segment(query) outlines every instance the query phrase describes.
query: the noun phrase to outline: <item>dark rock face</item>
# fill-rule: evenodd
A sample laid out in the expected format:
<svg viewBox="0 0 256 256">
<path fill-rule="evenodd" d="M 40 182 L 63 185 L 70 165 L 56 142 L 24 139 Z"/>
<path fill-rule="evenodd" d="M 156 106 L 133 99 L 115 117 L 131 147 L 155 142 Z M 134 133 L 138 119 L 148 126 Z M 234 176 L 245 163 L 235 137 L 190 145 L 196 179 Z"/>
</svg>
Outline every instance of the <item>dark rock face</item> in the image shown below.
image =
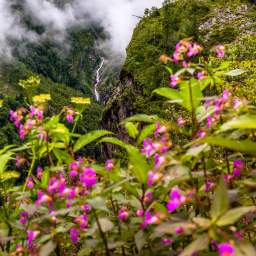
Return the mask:
<svg viewBox="0 0 256 256">
<path fill-rule="evenodd" d="M 121 71 L 120 77 L 120 81 L 117 87 L 112 96 L 112 99 L 107 107 L 104 112 L 102 119 L 100 123 L 100 128 L 106 130 L 112 131 L 117 137 L 119 139 L 126 143 L 132 143 L 133 138 L 130 138 L 124 126 L 125 125 L 118 126 L 121 121 L 138 113 L 133 109 L 133 99 L 124 97 L 122 93 L 124 88 L 128 88 L 132 90 L 134 89 L 134 81 L 132 76 Z M 105 157 L 109 159 L 113 157 L 113 152 L 119 148 L 115 144 L 107 143 L 102 143 L 102 150 Z"/>
<path fill-rule="evenodd" d="M 256 5 L 256 0 L 249 0 L 249 2 L 255 5 Z"/>
</svg>

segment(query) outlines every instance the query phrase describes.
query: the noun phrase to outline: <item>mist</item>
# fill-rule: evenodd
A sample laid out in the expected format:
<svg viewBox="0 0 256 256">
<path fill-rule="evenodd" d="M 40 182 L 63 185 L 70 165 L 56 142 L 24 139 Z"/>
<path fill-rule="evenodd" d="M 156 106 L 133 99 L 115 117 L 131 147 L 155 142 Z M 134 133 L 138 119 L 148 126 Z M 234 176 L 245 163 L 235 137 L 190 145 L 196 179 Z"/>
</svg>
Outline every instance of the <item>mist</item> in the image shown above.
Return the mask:
<svg viewBox="0 0 256 256">
<path fill-rule="evenodd" d="M 0 53 L 3 54 L 11 55 L 11 48 L 8 39 L 25 40 L 32 42 L 39 42 L 48 39 L 58 42 L 64 42 L 67 30 L 74 26 L 86 27 L 91 23 L 96 23 L 102 26 L 109 36 L 109 40 L 107 43 L 111 50 L 125 56 L 125 49 L 129 43 L 134 29 L 139 20 L 132 15 L 143 16 L 145 8 L 151 8 L 152 6 L 161 7 L 163 0 L 75 0 L 71 0 L 67 3 L 61 6 L 56 5 L 52 0 L 0 0 Z M 40 35 L 34 31 L 28 30 L 22 22 L 24 15 L 33 19 L 33 24 L 38 25 L 44 25 L 45 31 Z M 18 8 L 13 8 L 13 4 L 20 5 L 22 1 L 22 11 Z"/>
</svg>

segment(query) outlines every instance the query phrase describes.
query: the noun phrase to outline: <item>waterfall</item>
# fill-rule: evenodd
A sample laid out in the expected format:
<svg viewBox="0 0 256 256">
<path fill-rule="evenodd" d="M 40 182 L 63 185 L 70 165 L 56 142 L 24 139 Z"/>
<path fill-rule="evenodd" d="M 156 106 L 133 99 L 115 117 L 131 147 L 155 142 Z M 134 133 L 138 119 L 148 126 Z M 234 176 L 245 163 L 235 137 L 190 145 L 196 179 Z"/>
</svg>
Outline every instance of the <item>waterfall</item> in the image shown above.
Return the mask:
<svg viewBox="0 0 256 256">
<path fill-rule="evenodd" d="M 100 75 L 99 73 L 104 63 L 104 58 L 102 58 L 102 61 L 98 69 L 97 68 L 96 77 L 96 82 L 94 87 L 96 99 L 98 102 L 100 99 L 99 94 L 97 90 L 97 87 L 100 81 Z"/>
</svg>

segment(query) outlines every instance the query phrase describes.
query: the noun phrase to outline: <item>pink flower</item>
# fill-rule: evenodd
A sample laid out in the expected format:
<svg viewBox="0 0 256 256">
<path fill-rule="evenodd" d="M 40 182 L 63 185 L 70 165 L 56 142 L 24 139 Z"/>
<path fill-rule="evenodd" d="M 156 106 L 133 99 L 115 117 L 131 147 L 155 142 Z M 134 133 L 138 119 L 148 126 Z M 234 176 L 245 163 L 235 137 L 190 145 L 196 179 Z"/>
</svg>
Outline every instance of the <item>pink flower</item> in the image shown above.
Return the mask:
<svg viewBox="0 0 256 256">
<path fill-rule="evenodd" d="M 173 241 L 168 238 L 164 238 L 163 236 L 161 243 L 173 243 L 171 242 Z"/>
<path fill-rule="evenodd" d="M 45 142 L 47 142 L 50 135 L 49 133 L 48 135 L 46 131 L 44 131 L 36 137 L 38 137 L 38 139 L 42 139 L 44 137 L 45 138 Z"/>
<path fill-rule="evenodd" d="M 151 139 L 144 139 L 143 143 L 144 149 L 143 147 L 142 152 L 143 154 L 147 153 L 148 159 L 151 155 L 151 153 L 154 149 L 154 146 Z"/>
<path fill-rule="evenodd" d="M 183 196 L 181 196 L 178 189 L 174 188 L 171 192 L 170 196 L 171 198 L 171 199 L 167 204 L 167 208 L 170 213 L 177 209 L 180 205 L 186 201 L 186 198 Z"/>
<path fill-rule="evenodd" d="M 74 222 L 78 223 L 81 229 L 85 229 L 87 225 L 88 220 L 86 215 L 82 215 L 78 217 L 79 218 L 74 219 Z"/>
<path fill-rule="evenodd" d="M 84 170 L 83 174 L 82 175 L 81 173 L 79 177 L 82 182 L 84 182 L 87 188 L 90 188 L 97 182 L 96 175 L 95 171 L 91 168 L 88 168 Z"/>
<path fill-rule="evenodd" d="M 120 212 L 119 219 L 123 220 L 128 218 L 129 216 L 129 214 L 126 207 L 122 207 L 120 210 Z"/>
<path fill-rule="evenodd" d="M 28 244 L 31 245 L 33 241 L 33 239 L 35 239 L 40 233 L 40 231 L 35 231 L 31 232 L 30 230 L 27 230 L 28 238 Z"/>
<path fill-rule="evenodd" d="M 229 100 L 228 99 L 231 95 L 232 94 L 227 91 L 229 90 L 224 90 L 223 92 L 223 96 L 221 100 L 223 101 L 221 102 L 227 101 L 225 100 Z"/>
<path fill-rule="evenodd" d="M 241 101 L 235 100 L 234 101 L 235 104 L 233 108 L 236 109 L 240 108 L 243 104 Z"/>
<path fill-rule="evenodd" d="M 37 116 L 38 120 L 41 121 L 43 116 L 43 110 L 39 108 L 33 108 L 33 106 L 30 106 L 31 113 L 30 114 L 30 118 L 34 117 L 32 116 Z"/>
<path fill-rule="evenodd" d="M 215 48 L 216 53 L 217 51 L 218 57 L 224 57 L 225 51 L 225 47 L 221 45 L 217 45 Z"/>
<path fill-rule="evenodd" d="M 78 237 L 79 233 L 77 229 L 72 229 L 70 230 L 71 238 L 71 239 L 74 244 L 78 241 Z"/>
<path fill-rule="evenodd" d="M 67 118 L 68 122 L 71 122 L 73 119 L 74 114 L 75 116 L 75 112 L 70 108 L 68 108 L 67 111 L 66 120 Z"/>
<path fill-rule="evenodd" d="M 185 231 L 184 230 L 182 227 L 178 227 L 180 228 L 175 229 L 175 233 L 180 234 L 181 234 Z"/>
<path fill-rule="evenodd" d="M 145 202 L 149 204 L 152 202 L 153 194 L 150 192 L 146 194 L 143 200 Z"/>
<path fill-rule="evenodd" d="M 156 224 L 154 225 L 160 224 L 161 221 L 159 220 L 158 216 L 154 215 L 156 216 L 151 216 L 150 211 L 151 210 L 147 210 L 146 213 L 145 220 L 142 224 L 141 228 L 142 230 L 144 229 L 146 225 L 151 224 Z"/>
<path fill-rule="evenodd" d="M 90 206 L 91 205 L 82 205 L 81 208 L 88 214 L 89 214 Z"/>
<path fill-rule="evenodd" d="M 234 176 L 235 177 L 239 176 L 241 172 L 241 170 L 243 167 L 243 162 L 239 160 L 236 160 L 233 164 L 234 168 L 233 172 Z"/>
<path fill-rule="evenodd" d="M 20 219 L 21 217 L 20 222 L 23 224 L 21 225 L 25 225 L 25 224 L 27 221 L 27 214 L 24 212 L 20 214 Z"/>
<path fill-rule="evenodd" d="M 46 195 L 42 195 L 42 193 L 39 189 L 38 191 L 38 200 L 36 201 L 36 205 L 38 205 L 43 202 L 45 202 L 49 204 L 51 207 L 52 203 L 52 198 L 50 196 Z"/>
<path fill-rule="evenodd" d="M 211 125 L 213 123 L 216 121 L 215 118 L 211 117 L 213 116 L 208 116 L 207 119 L 208 123 L 207 124 L 208 129 Z"/>
<path fill-rule="evenodd" d="M 233 164 L 234 168 L 242 169 L 243 167 L 243 162 L 240 160 L 236 160 Z"/>
<path fill-rule="evenodd" d="M 177 84 L 181 83 L 181 79 L 178 77 L 174 75 L 172 75 L 170 76 L 171 80 L 171 84 L 170 82 L 171 86 L 171 87 L 175 87 Z"/>
<path fill-rule="evenodd" d="M 236 177 L 240 175 L 241 171 L 240 169 L 234 169 L 233 171 L 234 177 Z"/>
<path fill-rule="evenodd" d="M 190 57 L 199 53 L 199 51 L 201 51 L 203 49 L 202 46 L 195 44 L 193 46 L 191 45 L 188 46 L 189 51 L 187 55 L 189 57 Z"/>
<path fill-rule="evenodd" d="M 54 222 L 55 222 L 59 219 L 55 216 L 52 216 L 50 219 Z M 56 212 L 52 210 L 51 209 L 50 214 L 54 214 Z"/>
<path fill-rule="evenodd" d="M 154 170 L 158 170 L 156 169 L 163 165 L 165 165 L 167 162 L 164 156 L 160 156 L 157 154 L 155 154 L 155 158 L 156 158 Z"/>
<path fill-rule="evenodd" d="M 27 180 L 27 186 L 31 189 L 34 185 L 32 177 L 28 177 Z"/>
<path fill-rule="evenodd" d="M 183 124 L 184 126 L 185 121 L 181 118 L 179 118 L 178 121 L 178 125 L 180 128 Z"/>
<path fill-rule="evenodd" d="M 24 163 L 26 160 L 27 159 L 23 158 L 19 155 L 16 156 L 17 164 L 16 162 L 17 167 L 21 167 L 19 166 Z"/>
<path fill-rule="evenodd" d="M 106 169 L 111 170 L 113 170 L 115 167 L 113 161 L 114 160 L 107 160 L 106 164 L 106 166 L 107 164 Z"/>
<path fill-rule="evenodd" d="M 24 108 L 20 108 L 15 112 L 12 110 L 10 110 L 11 117 L 10 118 L 11 121 L 15 120 L 15 126 L 18 127 L 19 127 L 19 123 L 22 119 L 23 121 L 24 115 L 23 117 L 22 113 L 28 111 Z"/>
<path fill-rule="evenodd" d="M 43 170 L 40 166 L 39 168 L 38 166 L 37 171 L 36 177 L 39 179 L 41 179 L 42 178 Z"/>
<path fill-rule="evenodd" d="M 210 189 L 211 188 L 215 186 L 215 183 L 210 183 L 207 179 L 205 182 L 206 186 L 205 193 L 208 193 Z"/>
<path fill-rule="evenodd" d="M 159 122 L 157 120 L 156 126 L 157 124 L 157 130 L 154 134 L 154 135 L 156 138 L 158 134 L 161 133 L 167 132 L 167 130 L 166 126 L 161 126 Z"/>
<path fill-rule="evenodd" d="M 137 210 L 136 212 L 137 216 L 141 217 L 141 219 L 144 215 L 144 212 L 141 210 Z"/>
<path fill-rule="evenodd" d="M 206 132 L 204 132 L 198 131 L 198 134 L 199 138 L 203 138 L 203 137 L 207 136 Z"/>
<path fill-rule="evenodd" d="M 219 245 L 218 249 L 220 253 L 220 256 L 233 256 L 234 250 L 234 249 L 231 245 L 226 243 L 223 243 Z"/>
<path fill-rule="evenodd" d="M 149 185 L 147 186 L 149 186 L 156 182 L 160 182 L 162 175 L 163 174 L 158 173 L 154 173 L 151 171 L 149 171 L 148 174 L 149 180 L 147 184 Z"/>
<path fill-rule="evenodd" d="M 71 171 L 69 174 L 70 176 L 75 177 L 78 173 L 79 166 L 77 162 L 72 162 L 74 163 L 71 163 L 69 167 Z"/>
<path fill-rule="evenodd" d="M 159 60 L 164 62 L 167 63 L 167 61 L 172 61 L 172 59 L 167 55 L 166 54 L 162 55 L 159 59 Z"/>
</svg>

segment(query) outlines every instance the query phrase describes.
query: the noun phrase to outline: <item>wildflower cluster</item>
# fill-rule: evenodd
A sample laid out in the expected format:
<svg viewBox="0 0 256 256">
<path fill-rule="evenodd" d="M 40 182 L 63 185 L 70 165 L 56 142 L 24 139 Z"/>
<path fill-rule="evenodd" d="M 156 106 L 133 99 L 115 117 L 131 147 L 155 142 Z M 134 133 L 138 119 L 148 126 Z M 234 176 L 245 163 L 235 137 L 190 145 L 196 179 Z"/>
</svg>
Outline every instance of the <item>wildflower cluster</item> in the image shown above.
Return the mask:
<svg viewBox="0 0 256 256">
<path fill-rule="evenodd" d="M 239 74 L 243 71 L 228 71 L 228 62 L 218 67 L 207 61 L 200 65 L 193 64 L 190 58 L 203 50 L 201 46 L 192 42 L 191 38 L 180 41 L 176 46 L 173 62 L 183 61 L 183 76 L 175 75 L 170 71 L 172 88 L 157 88 L 154 92 L 182 106 L 182 110 L 188 112 L 178 116 L 173 112 L 168 118 L 168 122 L 157 116 L 137 115 L 122 122 L 135 143 L 129 146 L 115 137 L 107 137 L 99 140 L 123 147 L 128 152 L 123 159 L 109 159 L 104 166 L 81 154 L 82 148 L 93 140 L 113 133 L 100 130 L 80 136 L 73 132 L 84 109 L 91 102 L 87 99 L 72 98 L 73 107 L 69 106 L 64 107 L 60 114 L 50 118 L 44 116 L 46 103 L 49 97 L 34 97 L 34 103 L 29 108 L 10 112 L 11 118 L 19 129 L 22 138 L 29 134 L 25 148 L 5 148 L 0 153 L 1 168 L 0 173 L 1 212 L 0 243 L 5 255 L 19 256 L 24 255 L 123 255 L 170 255 L 193 256 L 210 255 L 233 256 L 241 252 L 245 255 L 254 255 L 256 216 L 255 194 L 256 186 L 254 171 L 255 143 L 254 135 L 256 116 L 247 104 L 234 96 L 225 88 L 221 96 L 204 97 L 203 92 L 207 86 L 219 83 L 218 76 Z M 30 168 L 23 186 L 13 187 L 13 180 L 20 176 L 6 169 L 8 160 L 16 160 L 16 166 Z M 63 113 L 73 129 L 70 133 L 59 117 Z M 219 45 L 213 49 L 221 59 L 225 53 L 225 48 Z M 139 130 L 138 122 L 151 123 Z M 173 61 L 168 56 L 163 55 L 161 61 Z M 178 90 L 174 87 L 178 84 L 182 84 Z"/>
</svg>

